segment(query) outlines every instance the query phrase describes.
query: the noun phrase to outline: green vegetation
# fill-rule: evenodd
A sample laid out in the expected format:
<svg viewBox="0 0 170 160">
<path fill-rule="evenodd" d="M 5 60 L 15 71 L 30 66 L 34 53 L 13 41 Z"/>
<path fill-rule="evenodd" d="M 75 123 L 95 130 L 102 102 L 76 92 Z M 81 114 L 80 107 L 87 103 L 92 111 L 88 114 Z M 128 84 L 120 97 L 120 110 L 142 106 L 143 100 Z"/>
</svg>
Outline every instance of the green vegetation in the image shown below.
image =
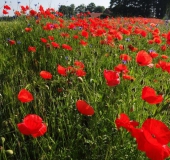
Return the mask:
<svg viewBox="0 0 170 160">
<path fill-rule="evenodd" d="M 131 136 L 125 129 L 118 130 L 115 124 L 115 121 L 121 113 L 126 113 L 131 119 L 139 122 L 139 128 L 148 117 L 160 120 L 170 127 L 169 120 L 169 73 L 155 66 L 161 60 L 168 62 L 169 58 L 165 60 L 161 59 L 161 55 L 169 56 L 169 48 L 163 50 L 162 46 L 168 47 L 167 40 L 162 34 L 167 34 L 170 26 L 162 21 L 157 19 L 131 18 L 102 19 L 104 20 L 86 18 L 82 19 L 76 18 L 71 20 L 65 20 L 60 17 L 55 17 L 45 18 L 43 17 L 36 19 L 32 16 L 19 18 L 11 22 L 0 22 L 0 129 L 0 159 L 5 160 L 112 160 L 144 160 L 148 158 L 144 153 L 138 150 L 135 140 Z M 29 135 L 23 135 L 18 129 L 17 124 L 21 123 L 24 117 L 29 114 L 34 114 L 39 115 L 47 126 L 47 132 L 42 136 L 35 138 Z M 128 75 L 135 77 L 128 80 L 123 78 L 123 73 L 120 73 L 120 84 L 112 87 L 108 86 L 103 74 L 104 70 L 113 70 L 118 64 L 122 64 L 121 54 L 126 54 L 131 57 L 131 61 L 123 61 L 128 68 Z M 157 105 L 152 105 L 144 101 L 141 96 L 143 86 L 149 86 L 155 89 L 158 95 L 163 95 L 163 101 Z M 149 53 L 151 49 L 158 53 L 158 57 L 151 60 L 155 67 L 141 66 L 136 62 L 136 54 L 143 49 Z M 65 67 L 74 66 L 76 60 L 82 62 L 85 66 L 84 70 L 87 75 L 80 77 L 68 70 L 67 76 L 62 76 L 57 69 L 58 65 Z M 91 116 L 86 116 L 80 113 L 76 107 L 77 100 L 85 100 L 89 105 L 93 107 L 95 113 Z M 26 103 L 22 103 L 18 98 L 18 94 L 23 89 L 28 90 L 34 97 L 33 101 Z M 43 79 L 39 73 L 44 70 L 52 73 L 52 79 Z M 72 49 L 68 50 L 62 46 L 65 44 L 69 45 Z M 56 42 L 61 48 L 53 46 L 51 42 Z M 30 46 L 36 48 L 35 52 L 28 49 Z M 147 36 L 142 36 L 141 31 L 145 31 Z M 158 38 L 162 41 L 159 43 L 153 38 Z M 41 38 L 47 39 L 47 43 L 43 42 Z M 149 40 L 153 40 L 153 44 L 148 43 Z M 54 40 L 50 40 L 49 36 L 54 37 Z M 136 29 L 141 29 L 138 35 Z M 88 45 L 79 42 L 86 41 Z M 78 39 L 72 37 L 77 35 Z"/>
</svg>

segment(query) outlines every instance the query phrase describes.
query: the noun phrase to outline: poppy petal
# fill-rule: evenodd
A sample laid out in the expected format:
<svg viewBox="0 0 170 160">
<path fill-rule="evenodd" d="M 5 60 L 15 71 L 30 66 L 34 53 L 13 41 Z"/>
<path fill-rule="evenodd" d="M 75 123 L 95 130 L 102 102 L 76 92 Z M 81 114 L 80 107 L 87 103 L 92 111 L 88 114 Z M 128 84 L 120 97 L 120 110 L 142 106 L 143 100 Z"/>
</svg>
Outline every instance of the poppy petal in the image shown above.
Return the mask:
<svg viewBox="0 0 170 160">
<path fill-rule="evenodd" d="M 77 110 L 81 113 L 81 114 L 89 116 L 94 114 L 94 110 L 88 103 L 83 100 L 78 100 L 76 103 Z"/>
<path fill-rule="evenodd" d="M 31 93 L 25 89 L 24 89 L 20 90 L 20 91 L 18 95 L 18 99 L 22 102 L 24 103 L 29 102 L 33 100 L 33 97 Z"/>
</svg>

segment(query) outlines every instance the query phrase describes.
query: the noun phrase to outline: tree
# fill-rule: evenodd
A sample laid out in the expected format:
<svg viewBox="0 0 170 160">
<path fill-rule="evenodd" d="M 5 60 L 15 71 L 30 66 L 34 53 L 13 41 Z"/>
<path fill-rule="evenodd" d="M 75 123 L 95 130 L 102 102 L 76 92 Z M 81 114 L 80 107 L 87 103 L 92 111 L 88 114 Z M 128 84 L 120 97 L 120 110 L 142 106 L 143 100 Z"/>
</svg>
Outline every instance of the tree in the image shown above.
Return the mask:
<svg viewBox="0 0 170 160">
<path fill-rule="evenodd" d="M 166 14 L 167 18 L 170 18 L 170 0 L 167 4 L 166 9 Z"/>
<path fill-rule="evenodd" d="M 93 3 L 91 3 L 87 5 L 86 10 L 86 11 L 93 12 L 94 12 L 94 11 L 96 7 L 97 6 Z"/>
<path fill-rule="evenodd" d="M 105 8 L 104 6 L 97 6 L 94 10 L 95 13 L 104 13 L 102 12 L 106 9 Z"/>
<path fill-rule="evenodd" d="M 170 3 L 169 0 L 111 0 L 110 3 L 110 7 L 114 15 L 125 16 L 135 16 L 152 17 L 163 18 L 168 9 L 168 3 Z"/>
<path fill-rule="evenodd" d="M 71 6 L 67 6 L 68 10 L 68 16 L 70 17 L 75 14 L 75 5 L 73 4 L 69 5 Z"/>
<path fill-rule="evenodd" d="M 64 5 L 61 5 L 58 10 L 58 11 L 62 13 L 66 16 L 68 15 L 68 7 Z"/>
<path fill-rule="evenodd" d="M 80 5 L 75 8 L 75 12 L 76 14 L 79 13 L 85 12 L 86 8 L 87 7 L 83 4 Z"/>
</svg>

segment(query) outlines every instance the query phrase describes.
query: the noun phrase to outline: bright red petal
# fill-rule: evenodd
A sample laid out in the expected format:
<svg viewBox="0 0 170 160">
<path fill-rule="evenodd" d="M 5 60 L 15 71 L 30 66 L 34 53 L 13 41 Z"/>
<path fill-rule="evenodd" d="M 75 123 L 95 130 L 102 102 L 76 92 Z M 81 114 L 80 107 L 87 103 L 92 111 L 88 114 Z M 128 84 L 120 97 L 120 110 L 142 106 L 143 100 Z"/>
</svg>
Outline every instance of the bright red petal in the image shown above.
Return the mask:
<svg viewBox="0 0 170 160">
<path fill-rule="evenodd" d="M 49 72 L 45 71 L 41 71 L 40 74 L 40 76 L 44 79 L 51 79 L 52 78 L 52 74 Z"/>
<path fill-rule="evenodd" d="M 17 126 L 20 132 L 25 135 L 30 135 L 31 134 L 29 130 L 25 125 L 24 123 L 21 123 L 17 124 Z"/>
<path fill-rule="evenodd" d="M 25 125 L 29 130 L 31 134 L 38 132 L 38 131 L 42 126 L 42 118 L 35 114 L 30 114 L 25 117 L 23 122 Z"/>
<path fill-rule="evenodd" d="M 160 143 L 163 145 L 167 145 L 170 141 L 170 131 L 168 127 L 162 122 L 158 120 L 154 119 L 148 119 L 143 123 L 142 128 L 143 128 L 148 131 L 151 135 L 154 135 L 155 139 Z"/>
<path fill-rule="evenodd" d="M 78 100 L 76 103 L 76 108 L 77 106 L 78 111 L 84 115 L 85 115 L 89 116 L 94 114 L 94 110 L 88 103 L 83 100 Z"/>
<path fill-rule="evenodd" d="M 46 124 L 42 124 L 42 126 L 37 133 L 32 134 L 33 137 L 35 138 L 43 135 L 47 132 L 47 128 Z"/>
<path fill-rule="evenodd" d="M 142 89 L 142 99 L 151 104 L 157 104 L 162 102 L 163 100 L 163 99 L 162 95 L 156 95 L 156 92 L 153 88 L 146 86 Z"/>
<path fill-rule="evenodd" d="M 23 89 L 19 92 L 18 97 L 18 99 L 22 102 L 24 103 L 29 102 L 33 100 L 33 97 L 31 93 L 25 89 Z"/>
</svg>

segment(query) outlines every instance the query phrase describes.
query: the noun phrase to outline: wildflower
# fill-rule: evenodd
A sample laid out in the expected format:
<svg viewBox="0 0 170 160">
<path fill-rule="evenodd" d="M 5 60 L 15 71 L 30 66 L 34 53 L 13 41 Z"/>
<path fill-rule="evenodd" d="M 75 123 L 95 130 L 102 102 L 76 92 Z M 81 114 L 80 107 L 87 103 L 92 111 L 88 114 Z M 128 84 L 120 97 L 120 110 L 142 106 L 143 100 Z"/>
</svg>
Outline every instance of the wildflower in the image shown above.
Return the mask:
<svg viewBox="0 0 170 160">
<path fill-rule="evenodd" d="M 65 76 L 67 76 L 67 68 L 62 67 L 64 66 L 58 65 L 57 67 L 57 71 L 60 75 Z"/>
<path fill-rule="evenodd" d="M 79 68 L 84 69 L 85 67 L 85 65 L 80 61 L 76 61 L 78 60 L 74 61 L 74 66 L 75 66 Z"/>
<path fill-rule="evenodd" d="M 64 44 L 63 43 L 62 48 L 68 50 L 72 50 L 72 47 L 66 44 Z"/>
<path fill-rule="evenodd" d="M 12 40 L 9 40 L 9 44 L 12 45 L 16 44 L 16 41 Z"/>
<path fill-rule="evenodd" d="M 10 6 L 6 5 L 4 5 L 4 9 L 9 10 L 11 10 Z"/>
<path fill-rule="evenodd" d="M 123 74 L 122 78 L 126 80 L 129 80 L 134 81 L 135 79 L 135 78 L 129 75 L 125 74 Z"/>
<path fill-rule="evenodd" d="M 88 36 L 89 36 L 87 31 L 83 30 L 82 29 L 81 35 L 86 38 L 88 38 Z"/>
<path fill-rule="evenodd" d="M 86 73 L 83 69 L 79 68 L 81 69 L 77 69 L 76 72 L 76 76 L 81 77 L 85 76 L 86 74 Z"/>
<path fill-rule="evenodd" d="M 34 138 L 44 135 L 47 131 L 47 127 L 45 123 L 42 122 L 42 118 L 35 114 L 27 114 L 29 115 L 25 116 L 22 123 L 18 123 L 17 126 L 20 132 L 25 135 L 30 135 Z"/>
<path fill-rule="evenodd" d="M 136 139 L 137 145 L 139 150 L 145 152 L 146 155 L 149 159 L 154 160 L 163 160 L 169 157 L 170 155 L 170 147 L 169 149 L 168 144 L 170 141 L 170 132 L 168 127 L 162 122 L 158 120 L 151 118 L 145 120 L 141 128 L 137 129 L 137 128 L 132 129 L 131 131 L 131 135 Z"/>
<path fill-rule="evenodd" d="M 82 100 L 78 100 L 76 103 L 77 110 L 82 114 L 88 116 L 92 116 L 94 114 L 94 110 L 86 101 Z"/>
<path fill-rule="evenodd" d="M 51 42 L 52 46 L 55 48 L 60 48 L 60 45 L 59 44 L 55 42 Z"/>
<path fill-rule="evenodd" d="M 142 90 L 142 96 L 141 97 L 142 99 L 150 104 L 158 104 L 162 102 L 163 100 L 163 96 L 161 95 L 156 95 L 156 91 L 152 88 L 148 86 L 145 86 Z"/>
<path fill-rule="evenodd" d="M 3 13 L 4 15 L 9 13 L 4 9 L 3 8 Z"/>
<path fill-rule="evenodd" d="M 28 49 L 29 52 L 36 52 L 36 47 L 29 46 Z"/>
<path fill-rule="evenodd" d="M 120 127 L 121 127 L 125 128 L 127 131 L 131 131 L 131 129 L 138 126 L 140 124 L 138 122 L 130 120 L 128 116 L 124 113 L 119 114 L 121 115 L 115 120 L 116 127 L 117 127 L 119 131 Z"/>
<path fill-rule="evenodd" d="M 142 50 L 138 52 L 136 56 L 136 62 L 141 66 L 146 66 L 150 64 L 151 62 L 152 64 L 152 58 L 146 51 Z"/>
<path fill-rule="evenodd" d="M 28 32 L 32 31 L 32 28 L 27 27 L 26 29 L 25 27 L 25 31 Z"/>
<path fill-rule="evenodd" d="M 41 42 L 43 43 L 47 43 L 47 39 L 43 38 L 40 38 Z"/>
<path fill-rule="evenodd" d="M 40 74 L 40 76 L 44 79 L 51 79 L 52 78 L 52 74 L 49 72 L 45 71 L 41 71 Z"/>
<path fill-rule="evenodd" d="M 85 46 L 87 45 L 87 42 L 83 40 L 80 40 L 80 45 Z"/>
<path fill-rule="evenodd" d="M 127 73 L 128 71 L 128 69 L 126 65 L 122 64 L 118 64 L 117 67 L 116 65 L 114 69 L 115 71 L 121 73 L 119 72 Z"/>
<path fill-rule="evenodd" d="M 130 61 L 132 59 L 129 55 L 125 54 L 121 54 L 120 57 L 120 59 L 126 61 Z"/>
<path fill-rule="evenodd" d="M 161 58 L 164 59 L 168 59 L 168 56 L 166 55 L 161 55 Z"/>
<path fill-rule="evenodd" d="M 111 70 L 104 70 L 104 77 L 106 80 L 107 85 L 111 87 L 114 86 L 118 85 L 119 83 L 120 85 L 120 80 L 119 73 L 115 71 Z"/>
<path fill-rule="evenodd" d="M 29 102 L 33 100 L 33 97 L 31 93 L 25 89 L 24 89 L 20 90 L 20 91 L 18 95 L 18 99 L 23 103 Z"/>
<path fill-rule="evenodd" d="M 54 39 L 54 37 L 52 36 L 48 36 L 48 39 L 51 41 L 55 40 Z"/>
</svg>

